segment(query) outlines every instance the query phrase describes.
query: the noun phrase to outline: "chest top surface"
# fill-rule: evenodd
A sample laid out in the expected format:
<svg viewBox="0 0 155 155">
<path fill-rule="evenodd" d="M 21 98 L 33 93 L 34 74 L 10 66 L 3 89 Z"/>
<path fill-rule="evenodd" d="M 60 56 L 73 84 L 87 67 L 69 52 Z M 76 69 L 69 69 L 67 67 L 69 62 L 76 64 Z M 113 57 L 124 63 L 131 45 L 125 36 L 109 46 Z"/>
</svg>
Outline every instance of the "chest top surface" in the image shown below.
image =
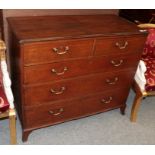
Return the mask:
<svg viewBox="0 0 155 155">
<path fill-rule="evenodd" d="M 7 19 L 10 27 L 13 32 L 17 38 L 20 42 L 27 42 L 36 41 L 49 40 L 68 39 L 77 38 L 81 38 L 98 37 L 103 36 L 124 35 L 128 35 L 141 34 L 139 30 L 135 24 L 128 21 L 116 15 L 59 15 L 55 16 L 42 16 L 20 17 L 10 17 Z"/>
</svg>

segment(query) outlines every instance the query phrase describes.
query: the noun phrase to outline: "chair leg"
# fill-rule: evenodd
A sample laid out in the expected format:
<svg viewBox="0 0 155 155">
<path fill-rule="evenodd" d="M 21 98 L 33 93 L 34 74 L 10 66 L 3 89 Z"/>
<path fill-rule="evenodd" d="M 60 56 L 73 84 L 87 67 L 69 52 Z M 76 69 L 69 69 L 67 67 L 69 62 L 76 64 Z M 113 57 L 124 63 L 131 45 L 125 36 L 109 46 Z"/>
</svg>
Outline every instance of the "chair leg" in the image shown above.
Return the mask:
<svg viewBox="0 0 155 155">
<path fill-rule="evenodd" d="M 16 117 L 15 113 L 9 116 L 10 130 L 10 143 L 12 144 L 16 144 L 17 143 L 16 138 Z"/>
<path fill-rule="evenodd" d="M 142 95 L 136 94 L 133 105 L 132 104 L 131 117 L 130 118 L 131 122 L 136 122 L 137 117 L 137 113 L 141 102 L 143 97 Z"/>
</svg>

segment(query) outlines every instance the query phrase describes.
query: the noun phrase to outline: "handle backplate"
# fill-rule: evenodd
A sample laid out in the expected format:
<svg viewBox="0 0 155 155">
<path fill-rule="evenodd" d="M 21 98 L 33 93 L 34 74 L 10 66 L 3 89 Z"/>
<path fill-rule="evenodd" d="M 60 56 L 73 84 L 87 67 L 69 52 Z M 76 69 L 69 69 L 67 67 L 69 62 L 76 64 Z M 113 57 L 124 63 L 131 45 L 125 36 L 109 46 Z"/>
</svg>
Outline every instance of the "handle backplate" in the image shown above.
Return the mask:
<svg viewBox="0 0 155 155">
<path fill-rule="evenodd" d="M 118 42 L 117 41 L 115 45 L 120 49 L 125 49 L 127 47 L 128 43 L 129 42 L 125 41 L 124 44 L 122 44 Z"/>
<path fill-rule="evenodd" d="M 111 60 L 111 64 L 116 67 L 118 67 L 122 65 L 124 61 L 121 59 L 122 60 L 114 61 L 116 60 Z"/>
<path fill-rule="evenodd" d="M 113 99 L 111 96 L 107 99 L 101 99 L 101 103 L 106 104 L 110 103 Z"/>
<path fill-rule="evenodd" d="M 66 47 L 61 46 L 60 47 L 56 48 L 58 47 L 54 47 L 53 50 L 53 51 L 59 55 L 61 55 L 66 54 L 69 50 L 69 46 L 64 46 Z"/>
<path fill-rule="evenodd" d="M 110 84 L 111 85 L 117 84 L 115 83 L 118 81 L 118 77 L 113 78 L 115 79 L 106 79 L 106 83 Z"/>
<path fill-rule="evenodd" d="M 60 94 L 64 93 L 64 92 L 66 89 L 66 87 L 61 87 L 61 89 L 59 90 L 55 90 L 52 88 L 51 87 L 50 92 L 56 95 L 60 95 Z"/>
<path fill-rule="evenodd" d="M 52 111 L 54 110 L 49 110 L 49 114 L 56 116 L 60 115 L 64 110 L 65 109 L 61 108 L 57 110 L 57 112 Z"/>
<path fill-rule="evenodd" d="M 62 72 L 57 72 L 57 70 L 53 68 L 51 71 L 51 72 L 56 74 L 57 75 L 62 75 L 69 69 L 66 67 L 65 66 Z"/>
</svg>

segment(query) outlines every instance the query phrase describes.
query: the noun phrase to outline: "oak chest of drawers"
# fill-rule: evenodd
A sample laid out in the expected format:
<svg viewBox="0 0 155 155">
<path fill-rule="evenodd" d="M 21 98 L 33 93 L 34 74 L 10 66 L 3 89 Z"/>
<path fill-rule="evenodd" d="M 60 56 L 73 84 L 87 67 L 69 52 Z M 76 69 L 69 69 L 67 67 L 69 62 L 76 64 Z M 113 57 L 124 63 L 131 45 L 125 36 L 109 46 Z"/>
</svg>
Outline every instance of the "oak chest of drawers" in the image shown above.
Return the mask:
<svg viewBox="0 0 155 155">
<path fill-rule="evenodd" d="M 8 18 L 8 20 L 10 31 L 10 42 L 11 46 L 10 53 L 13 88 L 17 109 L 23 130 L 23 141 L 27 140 L 29 134 L 32 130 L 83 117 L 118 108 L 120 108 L 122 114 L 124 114 L 126 104 L 125 104 L 134 76 L 143 47 L 146 36 L 146 34 L 139 32 L 138 28 L 133 24 L 115 15 L 94 15 L 70 16 L 51 16 L 29 17 L 16 17 Z"/>
</svg>

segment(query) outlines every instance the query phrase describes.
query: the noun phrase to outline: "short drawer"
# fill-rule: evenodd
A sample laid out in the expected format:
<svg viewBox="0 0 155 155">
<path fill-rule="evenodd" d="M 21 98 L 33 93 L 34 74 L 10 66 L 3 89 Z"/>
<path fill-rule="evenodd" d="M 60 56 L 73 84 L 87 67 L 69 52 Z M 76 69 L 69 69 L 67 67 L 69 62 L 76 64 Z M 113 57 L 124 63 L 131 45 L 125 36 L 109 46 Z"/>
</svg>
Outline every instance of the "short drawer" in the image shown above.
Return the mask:
<svg viewBox="0 0 155 155">
<path fill-rule="evenodd" d="M 48 64 L 40 65 L 36 65 L 32 66 L 24 67 L 24 84 L 31 84 L 45 82 L 56 81 L 74 77 L 77 77 L 89 74 L 97 73 L 102 72 L 107 72 L 112 71 L 110 72 L 124 70 L 131 68 L 135 68 L 141 55 L 137 52 L 136 51 L 134 55 L 129 54 L 113 56 L 107 56 L 97 57 L 85 59 L 76 60 L 72 60 L 57 62 Z"/>
<path fill-rule="evenodd" d="M 118 71 L 130 69 L 132 68 L 135 72 L 138 65 L 139 61 L 141 57 L 141 53 L 140 52 L 136 52 L 132 54 L 125 54 L 117 55 L 117 56 L 115 55 L 107 56 L 105 61 L 106 63 L 106 71 Z"/>
<path fill-rule="evenodd" d="M 42 104 L 45 102 L 60 100 L 71 98 L 75 98 L 84 96 L 88 94 L 91 94 L 104 91 L 107 89 L 111 89 L 120 88 L 123 86 L 129 87 L 133 79 L 134 73 L 132 70 L 127 70 L 127 71 L 111 73 L 108 73 L 96 74 L 83 77 L 70 79 L 68 80 L 64 80 L 56 82 L 43 84 L 34 86 L 27 86 L 24 88 L 25 100 L 25 105 L 28 106 Z"/>
<path fill-rule="evenodd" d="M 93 55 L 103 55 L 116 54 L 133 53 L 139 51 L 143 52 L 144 43 L 146 39 L 146 37 L 142 36 L 118 36 L 120 37 L 116 36 L 118 37 L 110 37 L 97 39 L 95 49 L 95 54 Z"/>
<path fill-rule="evenodd" d="M 94 40 L 92 39 L 85 40 L 81 40 L 76 39 L 76 40 L 57 41 L 35 42 L 37 43 L 27 43 L 23 45 L 24 55 L 24 64 L 27 65 L 39 63 L 45 63 L 49 62 L 58 61 L 66 59 L 83 57 L 87 57 L 91 55 L 92 53 L 93 48 L 93 44 Z"/>
<path fill-rule="evenodd" d="M 81 117 L 82 117 L 97 113 L 110 110 L 116 108 L 118 108 L 125 105 L 126 100 L 128 93 L 128 88 L 124 88 L 122 89 L 118 89 L 111 91 L 109 91 L 91 96 L 89 96 L 75 100 L 71 100 L 59 102 L 56 102 L 35 107 L 31 108 L 26 108 L 25 113 L 25 123 L 27 128 L 33 128 L 41 126 L 46 126 L 63 122 Z"/>
</svg>

